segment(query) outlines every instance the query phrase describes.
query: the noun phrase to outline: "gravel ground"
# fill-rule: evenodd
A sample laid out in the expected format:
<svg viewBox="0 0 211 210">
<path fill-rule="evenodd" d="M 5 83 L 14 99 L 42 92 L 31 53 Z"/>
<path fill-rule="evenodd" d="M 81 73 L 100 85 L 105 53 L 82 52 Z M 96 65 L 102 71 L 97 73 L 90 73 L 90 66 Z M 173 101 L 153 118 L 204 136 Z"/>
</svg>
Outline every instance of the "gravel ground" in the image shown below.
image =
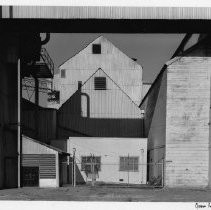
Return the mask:
<svg viewBox="0 0 211 210">
<path fill-rule="evenodd" d="M 44 188 L 26 187 L 18 189 L 10 189 L 0 190 L 0 200 L 33 200 L 40 201 L 44 200 L 49 201 L 118 201 L 129 202 L 134 201 L 151 202 L 155 201 L 156 202 L 207 202 L 211 201 L 211 190 L 205 189 L 164 189 L 134 188 L 106 186 L 97 186 L 93 187 L 85 185 L 82 186 L 76 186 L 74 189 L 72 186 L 68 186 L 57 188 Z"/>
</svg>

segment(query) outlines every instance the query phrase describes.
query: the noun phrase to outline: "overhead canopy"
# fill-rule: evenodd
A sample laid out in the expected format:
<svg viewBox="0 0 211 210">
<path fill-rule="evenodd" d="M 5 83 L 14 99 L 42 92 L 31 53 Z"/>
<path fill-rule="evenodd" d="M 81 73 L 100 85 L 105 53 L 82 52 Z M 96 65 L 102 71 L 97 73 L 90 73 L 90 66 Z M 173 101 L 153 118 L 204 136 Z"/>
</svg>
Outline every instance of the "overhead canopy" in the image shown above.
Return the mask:
<svg viewBox="0 0 211 210">
<path fill-rule="evenodd" d="M 211 7 L 191 7 L 192 3 L 190 6 L 183 7 L 178 5 L 173 7 L 165 6 L 140 6 L 142 1 L 136 1 L 137 6 L 134 4 L 135 0 L 127 1 L 129 2 L 127 6 L 117 5 L 108 6 L 108 4 L 99 7 L 100 2 L 106 2 L 106 0 L 102 1 L 94 1 L 99 3 L 97 4 L 87 4 L 91 1 L 75 1 L 76 2 L 85 2 L 81 5 L 77 4 L 72 6 L 4 6 L 0 6 L 0 26 L 2 31 L 7 32 L 43 32 L 76 33 L 211 33 Z"/>
<path fill-rule="evenodd" d="M 132 6 L 126 6 L 67 6 L 2 6 L 2 18 L 20 18 L 35 19 L 39 18 L 48 19 L 156 19 L 167 20 L 171 19 L 175 20 L 194 19 L 203 20 L 207 20 L 211 19 L 211 7 L 158 7 Z"/>
</svg>

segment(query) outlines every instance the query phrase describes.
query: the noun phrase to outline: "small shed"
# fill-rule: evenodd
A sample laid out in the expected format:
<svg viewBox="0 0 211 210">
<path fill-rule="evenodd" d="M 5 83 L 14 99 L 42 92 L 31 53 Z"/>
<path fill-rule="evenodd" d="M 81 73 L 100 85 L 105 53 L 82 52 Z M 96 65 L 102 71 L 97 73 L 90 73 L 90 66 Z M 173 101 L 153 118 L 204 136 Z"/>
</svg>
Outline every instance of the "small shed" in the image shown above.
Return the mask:
<svg viewBox="0 0 211 210">
<path fill-rule="evenodd" d="M 23 186 L 28 186 L 51 187 L 58 187 L 62 185 L 67 183 L 68 175 L 67 176 L 68 171 L 68 167 L 69 159 L 70 154 L 63 151 L 59 149 L 33 139 L 23 135 L 22 142 L 22 159 L 21 163 L 22 169 L 22 176 Z"/>
</svg>

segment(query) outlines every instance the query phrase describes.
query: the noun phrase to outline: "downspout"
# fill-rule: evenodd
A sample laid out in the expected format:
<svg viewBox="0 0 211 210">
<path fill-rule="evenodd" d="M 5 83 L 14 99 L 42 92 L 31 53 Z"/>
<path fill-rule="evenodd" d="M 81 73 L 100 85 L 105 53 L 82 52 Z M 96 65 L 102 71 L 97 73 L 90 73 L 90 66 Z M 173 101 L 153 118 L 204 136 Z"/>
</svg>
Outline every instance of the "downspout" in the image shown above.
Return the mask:
<svg viewBox="0 0 211 210">
<path fill-rule="evenodd" d="M 17 102 L 18 106 L 17 115 L 17 126 L 18 124 L 17 131 L 17 135 L 18 143 L 17 141 L 18 158 L 18 187 L 19 189 L 22 185 L 22 169 L 21 165 L 22 157 L 21 159 L 22 153 L 22 142 L 21 125 L 21 99 L 22 95 L 21 73 L 21 61 L 19 57 L 17 65 L 17 79 L 18 93 Z"/>
</svg>

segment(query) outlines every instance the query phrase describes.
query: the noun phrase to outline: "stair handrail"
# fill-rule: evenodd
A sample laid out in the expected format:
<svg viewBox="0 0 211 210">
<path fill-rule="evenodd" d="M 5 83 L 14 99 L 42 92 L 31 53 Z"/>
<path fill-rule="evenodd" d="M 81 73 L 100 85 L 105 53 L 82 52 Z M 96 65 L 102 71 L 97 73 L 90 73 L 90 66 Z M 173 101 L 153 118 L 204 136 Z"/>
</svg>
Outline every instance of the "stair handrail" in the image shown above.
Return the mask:
<svg viewBox="0 0 211 210">
<path fill-rule="evenodd" d="M 43 60 L 48 67 L 52 75 L 54 75 L 54 65 L 53 61 L 45 48 L 41 48 L 41 53 L 40 54 Z"/>
</svg>

